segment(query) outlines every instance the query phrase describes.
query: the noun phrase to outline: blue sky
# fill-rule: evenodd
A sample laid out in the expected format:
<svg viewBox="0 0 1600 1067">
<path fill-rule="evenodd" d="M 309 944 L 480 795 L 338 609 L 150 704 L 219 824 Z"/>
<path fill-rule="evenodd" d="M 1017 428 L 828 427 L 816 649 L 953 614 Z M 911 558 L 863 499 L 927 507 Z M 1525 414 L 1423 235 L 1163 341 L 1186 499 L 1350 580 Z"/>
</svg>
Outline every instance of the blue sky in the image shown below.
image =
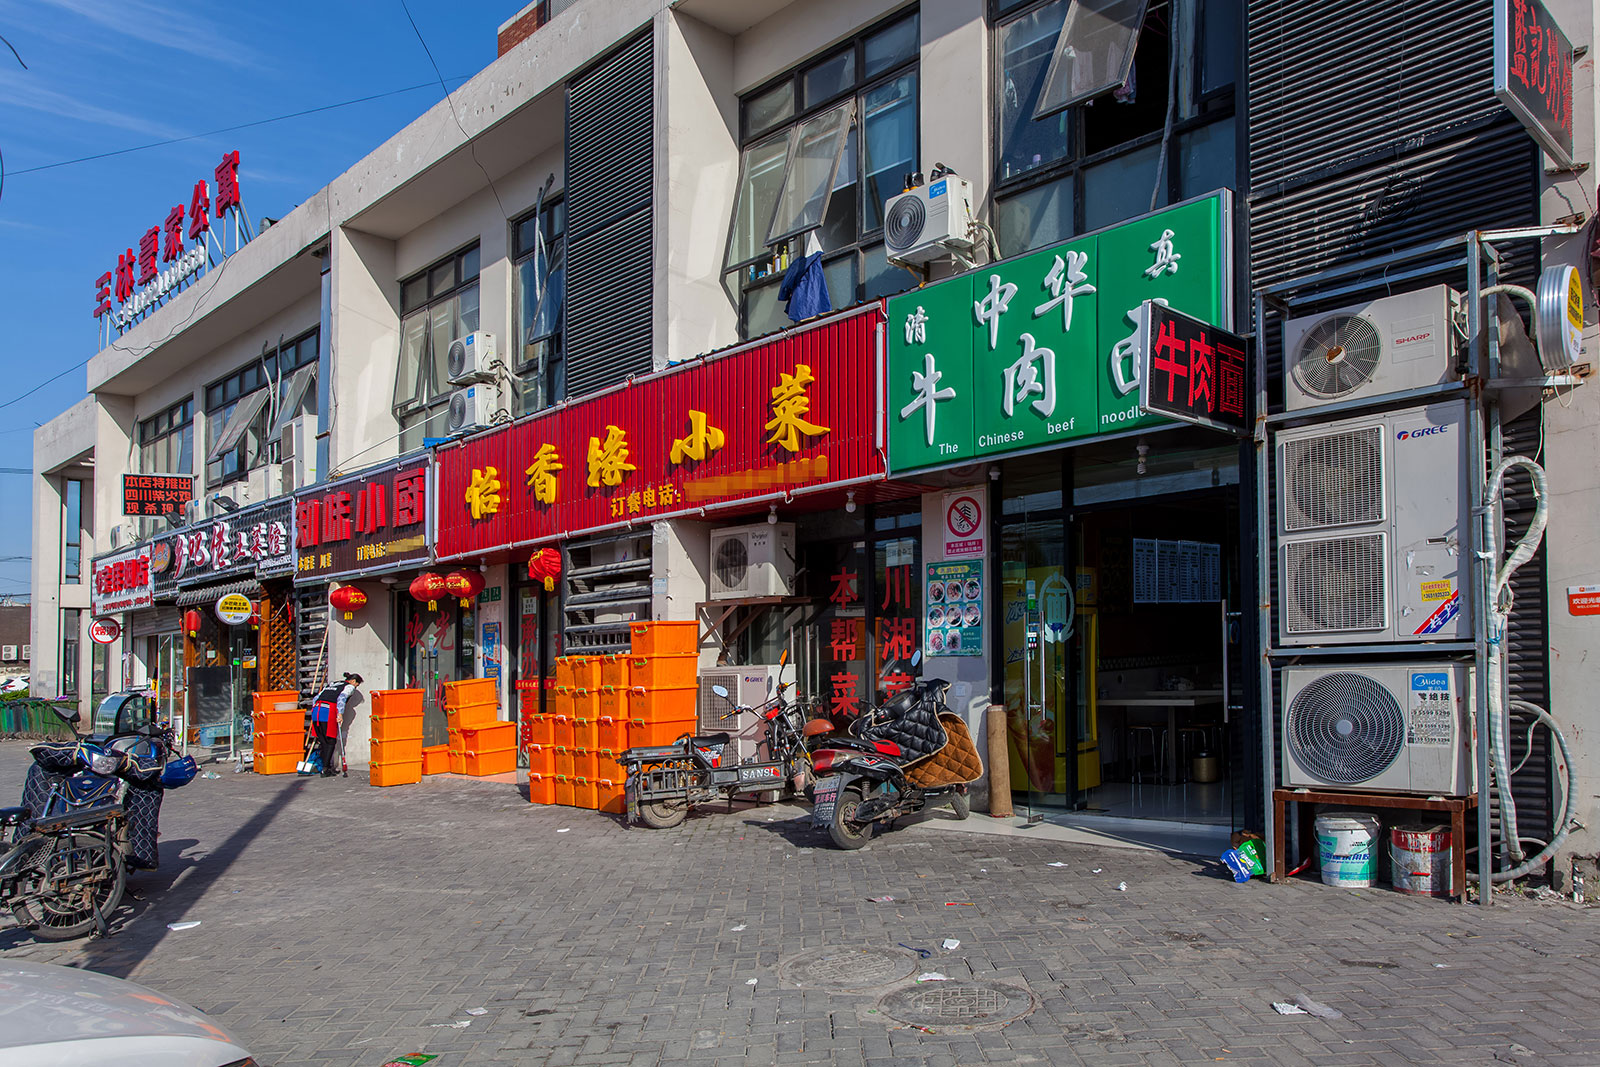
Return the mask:
<svg viewBox="0 0 1600 1067">
<path fill-rule="evenodd" d="M 5 172 L 0 194 L 0 298 L 5 326 L 0 342 L 0 404 L 91 357 L 97 347 L 93 281 L 177 202 L 186 205 L 196 179 L 211 177 L 224 152 L 239 150 L 241 196 L 251 218 L 281 217 L 443 96 L 433 69 L 398 0 L 296 0 L 240 5 L 153 0 L 0 0 L 0 33 L 17 49 L 28 70 L 0 45 L 0 144 Z M 520 0 L 409 0 L 412 14 L 451 89 L 496 58 L 496 27 L 519 10 Z M 32 430 L 83 398 L 86 374 L 76 370 L 0 410 L 0 466 L 32 468 Z M 0 475 L 5 500 L 18 502 L 13 522 L 0 524 L 0 593 L 27 592 L 29 564 L 5 559 L 31 552 L 31 524 L 19 520 L 32 494 L 27 476 Z M 398 90 L 408 91 L 280 122 L 76 164 L 32 171 L 50 164 L 267 119 Z"/>
</svg>

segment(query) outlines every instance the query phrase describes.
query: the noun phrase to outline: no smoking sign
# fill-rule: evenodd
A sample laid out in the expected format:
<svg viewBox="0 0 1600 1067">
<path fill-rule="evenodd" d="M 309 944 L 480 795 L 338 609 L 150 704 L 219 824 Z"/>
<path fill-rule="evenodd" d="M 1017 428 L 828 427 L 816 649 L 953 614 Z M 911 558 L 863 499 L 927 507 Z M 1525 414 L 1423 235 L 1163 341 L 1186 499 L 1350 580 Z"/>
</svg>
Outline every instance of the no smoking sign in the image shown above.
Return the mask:
<svg viewBox="0 0 1600 1067">
<path fill-rule="evenodd" d="M 985 536 L 986 520 L 982 490 L 961 490 L 944 495 L 944 554 L 946 558 L 983 555 L 985 550 Z"/>
</svg>

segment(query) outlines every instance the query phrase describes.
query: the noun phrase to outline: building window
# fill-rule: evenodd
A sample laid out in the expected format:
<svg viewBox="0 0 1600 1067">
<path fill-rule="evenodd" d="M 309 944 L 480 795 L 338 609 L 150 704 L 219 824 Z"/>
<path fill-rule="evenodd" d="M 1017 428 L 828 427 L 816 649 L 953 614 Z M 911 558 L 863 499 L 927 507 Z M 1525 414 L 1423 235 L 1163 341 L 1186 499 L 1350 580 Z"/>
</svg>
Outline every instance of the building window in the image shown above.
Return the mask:
<svg viewBox="0 0 1600 1067">
<path fill-rule="evenodd" d="M 81 609 L 66 609 L 62 611 L 61 634 L 61 657 L 59 675 L 59 696 L 76 696 L 78 692 L 79 657 L 81 626 Z"/>
<path fill-rule="evenodd" d="M 446 360 L 450 341 L 477 330 L 479 323 L 479 247 L 475 245 L 446 257 L 401 283 L 401 346 L 392 408 L 400 429 L 400 453 L 422 447 L 425 438 L 446 436 L 449 397 L 453 389 L 448 382 Z"/>
<path fill-rule="evenodd" d="M 139 472 L 144 474 L 193 475 L 193 398 L 187 398 L 155 416 L 140 421 L 138 426 Z M 138 523 L 141 538 L 151 536 L 168 527 L 165 518 L 139 518 Z"/>
<path fill-rule="evenodd" d="M 905 176 L 919 169 L 919 15 L 913 12 L 880 25 L 743 98 L 741 102 L 741 168 L 725 259 L 725 287 L 740 306 L 742 337 L 753 337 L 791 325 L 777 294 L 784 271 L 814 243 L 820 249 L 829 300 L 834 309 L 912 288 L 917 277 L 888 264 L 883 244 L 883 203 L 903 189 Z"/>
<path fill-rule="evenodd" d="M 1149 0 L 1131 45 L 1127 28 L 1140 4 L 1126 0 L 1046 0 L 1030 4 L 1011 0 L 993 0 L 997 57 L 994 223 L 1003 256 L 1017 255 L 1142 214 L 1167 204 L 1235 184 L 1235 86 L 1238 70 L 1239 0 Z M 1096 55 L 1120 72 L 1134 45 L 1130 77 L 1120 86 L 1037 118 L 1042 97 L 1050 99 L 1044 110 L 1101 86 L 1107 76 Z M 1070 13 L 1073 33 L 1098 42 L 1088 53 L 1057 41 Z"/>
<path fill-rule="evenodd" d="M 316 391 L 313 387 L 319 350 L 319 331 L 314 329 L 292 340 L 283 342 L 239 370 L 206 388 L 205 403 L 209 449 L 206 470 L 208 487 L 212 488 L 245 478 L 249 471 L 273 459 L 273 445 L 284 425 L 299 415 L 316 413 Z"/>
<path fill-rule="evenodd" d="M 563 200 L 545 204 L 513 224 L 512 247 L 515 268 L 516 348 L 511 354 L 520 389 L 514 391 L 514 416 L 534 412 L 554 404 L 565 397 L 565 377 L 562 355 L 561 334 L 565 276 L 564 246 L 565 206 Z"/>
<path fill-rule="evenodd" d="M 63 584 L 77 584 L 81 583 L 82 547 L 84 526 L 83 503 L 84 482 L 68 478 L 63 484 L 64 500 L 63 540 Z"/>
</svg>

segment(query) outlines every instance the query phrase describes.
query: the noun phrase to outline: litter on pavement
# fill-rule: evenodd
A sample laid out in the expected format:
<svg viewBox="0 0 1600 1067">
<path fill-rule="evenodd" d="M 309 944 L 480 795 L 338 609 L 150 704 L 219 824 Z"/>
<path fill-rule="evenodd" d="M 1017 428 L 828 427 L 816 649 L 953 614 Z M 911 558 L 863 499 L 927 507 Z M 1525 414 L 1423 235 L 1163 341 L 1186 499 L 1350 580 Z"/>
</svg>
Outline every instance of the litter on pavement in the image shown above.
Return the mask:
<svg viewBox="0 0 1600 1067">
<path fill-rule="evenodd" d="M 487 1013 L 487 1009 L 479 1006 L 478 1008 L 466 1009 L 466 1014 L 472 1016 L 481 1016 Z"/>
<path fill-rule="evenodd" d="M 758 984 L 758 978 L 754 978 L 747 980 L 745 984 L 748 986 L 754 986 Z"/>
<path fill-rule="evenodd" d="M 1121 892 L 1125 892 L 1128 888 L 1126 882 L 1119 882 L 1117 886 L 1117 891 Z"/>
<path fill-rule="evenodd" d="M 557 833 L 565 833 L 570 831 L 570 828 L 561 828 L 556 830 Z"/>
<path fill-rule="evenodd" d="M 747 924 L 740 924 L 729 928 L 733 932 L 739 932 L 744 930 L 747 928 Z"/>
<path fill-rule="evenodd" d="M 903 947 L 917 954 L 921 958 L 926 959 L 931 955 L 930 950 L 915 947 L 905 943 L 897 943 L 899 947 Z"/>
<path fill-rule="evenodd" d="M 917 979 L 918 982 L 945 981 L 949 980 L 947 976 L 939 972 L 934 972 L 930 971 L 919 975 Z"/>
<path fill-rule="evenodd" d="M 438 1054 L 413 1053 L 397 1057 L 384 1063 L 381 1067 L 421 1067 L 433 1060 L 438 1058 Z"/>
<path fill-rule="evenodd" d="M 1055 868 L 1063 868 L 1067 866 L 1066 863 L 1059 861 L 1054 861 L 1047 864 L 1047 866 Z"/>
<path fill-rule="evenodd" d="M 947 938 L 942 941 L 942 947 L 947 951 L 952 951 L 958 948 L 961 943 L 959 939 Z"/>
<path fill-rule="evenodd" d="M 431 1028 L 442 1028 L 463 1029 L 471 1026 L 471 1020 L 460 1020 L 455 1022 L 431 1024 Z"/>
<path fill-rule="evenodd" d="M 1284 1002 L 1273 1002 L 1272 1007 L 1279 1015 L 1289 1015 L 1310 1014 L 1307 1010 L 1295 1004 Z"/>
<path fill-rule="evenodd" d="M 171 923 L 167 924 L 168 929 L 174 931 L 181 931 L 191 929 L 200 926 L 202 921 L 196 920 L 190 920 Z"/>
<path fill-rule="evenodd" d="M 885 903 L 894 902 L 894 897 L 887 895 L 867 898 L 869 902 L 878 903 Z"/>
</svg>

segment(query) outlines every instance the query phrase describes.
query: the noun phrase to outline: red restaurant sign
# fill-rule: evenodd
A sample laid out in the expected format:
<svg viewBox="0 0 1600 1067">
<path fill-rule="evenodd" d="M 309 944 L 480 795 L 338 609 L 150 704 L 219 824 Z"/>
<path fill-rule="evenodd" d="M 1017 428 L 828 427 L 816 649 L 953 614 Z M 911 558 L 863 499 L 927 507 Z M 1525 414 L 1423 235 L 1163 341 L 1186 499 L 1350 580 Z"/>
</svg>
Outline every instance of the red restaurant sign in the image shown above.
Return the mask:
<svg viewBox="0 0 1600 1067">
<path fill-rule="evenodd" d="M 732 504 L 884 477 L 877 370 L 881 307 L 873 304 L 798 333 L 719 354 L 620 386 L 438 451 L 437 554 L 441 561 Z"/>
<path fill-rule="evenodd" d="M 418 459 L 301 491 L 296 497 L 296 581 L 309 582 L 365 572 L 398 568 L 402 564 L 428 560 L 426 529 L 427 505 L 427 459 Z"/>
<path fill-rule="evenodd" d="M 93 561 L 91 603 L 94 615 L 107 615 L 151 606 L 153 602 L 153 590 L 150 546 L 147 544 Z"/>
</svg>

